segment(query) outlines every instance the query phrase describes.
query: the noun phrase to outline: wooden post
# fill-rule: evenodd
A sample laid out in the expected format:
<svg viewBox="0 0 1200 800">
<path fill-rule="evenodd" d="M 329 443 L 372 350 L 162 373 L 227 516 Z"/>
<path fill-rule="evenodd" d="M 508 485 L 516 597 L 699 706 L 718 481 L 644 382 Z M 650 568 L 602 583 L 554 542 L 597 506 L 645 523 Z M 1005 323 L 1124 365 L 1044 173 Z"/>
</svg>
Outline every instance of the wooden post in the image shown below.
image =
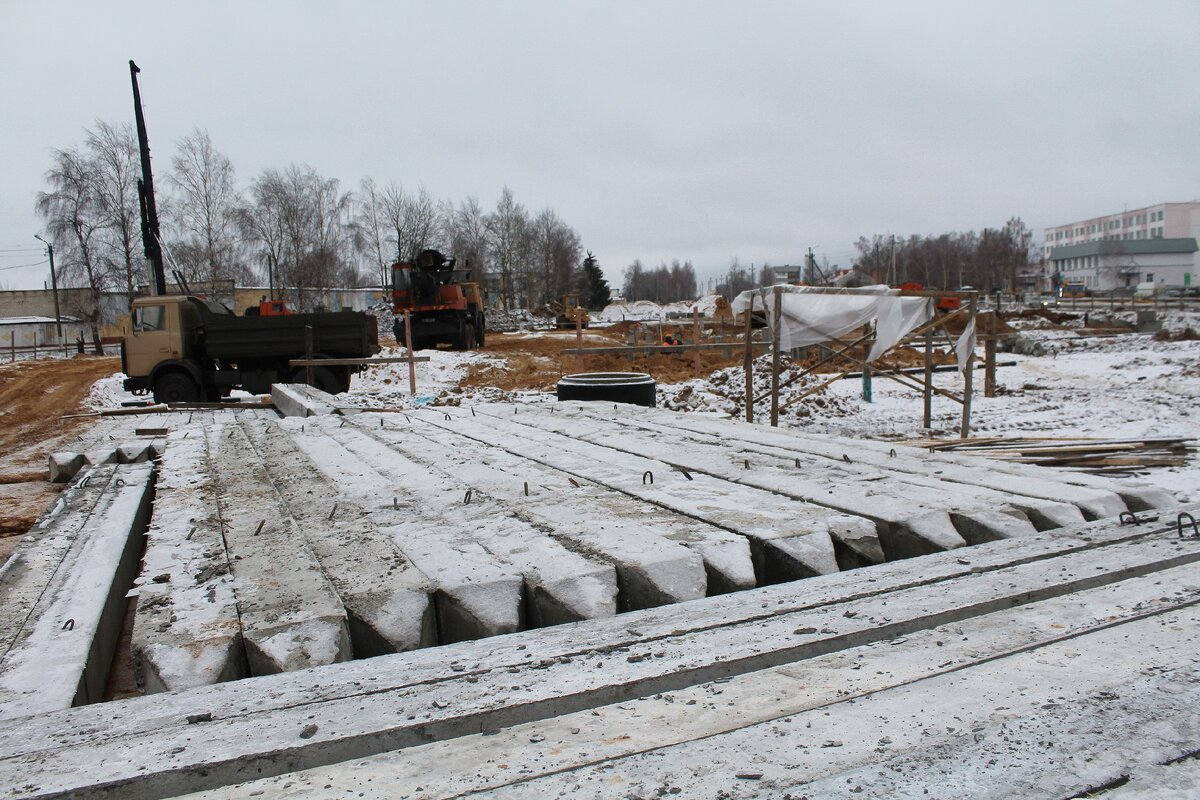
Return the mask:
<svg viewBox="0 0 1200 800">
<path fill-rule="evenodd" d="M 924 376 L 923 407 L 923 426 L 926 430 L 931 428 L 932 402 L 933 358 L 932 354 L 933 338 L 933 328 L 929 327 L 925 333 Z"/>
<path fill-rule="evenodd" d="M 312 327 L 305 325 L 305 359 L 311 362 L 314 356 L 313 333 Z M 311 386 L 313 383 L 313 368 L 311 363 L 305 366 L 306 374 L 306 383 Z"/>
<path fill-rule="evenodd" d="M 781 302 L 782 290 L 780 286 L 774 286 L 773 291 L 774 306 L 773 311 L 772 378 L 771 383 L 771 416 L 770 423 L 772 427 L 778 427 L 779 397 L 779 379 L 781 356 L 780 350 L 781 334 Z"/>
<path fill-rule="evenodd" d="M 405 345 L 408 352 L 408 361 L 410 385 L 410 396 L 415 396 L 416 391 L 414 351 L 413 352 L 410 311 L 404 311 L 405 333 Z"/>
<path fill-rule="evenodd" d="M 576 305 L 575 315 L 577 348 L 583 348 L 582 333 L 582 315 L 580 307 Z M 584 363 L 582 353 L 577 353 L 576 358 L 577 373 L 584 373 Z"/>
<path fill-rule="evenodd" d="M 753 299 L 752 295 L 750 307 L 745 312 L 744 337 L 745 335 L 744 360 L 745 398 L 745 417 L 747 422 L 753 422 L 753 364 L 752 341 L 752 321 Z"/>
<path fill-rule="evenodd" d="M 985 397 L 990 398 L 995 397 L 996 387 L 996 351 L 997 347 L 995 335 L 997 317 L 993 315 L 988 324 L 984 345 L 985 351 Z"/>
<path fill-rule="evenodd" d="M 964 385 L 962 418 L 960 434 L 960 438 L 968 438 L 970 429 L 970 416 L 973 379 L 973 370 L 974 348 L 968 354 L 964 366 Z M 978 294 L 971 296 L 969 308 L 968 325 L 976 321 Z"/>
<path fill-rule="evenodd" d="M 701 330 L 698 311 L 698 306 L 693 306 L 693 344 L 699 345 L 701 342 Z M 700 349 L 694 350 L 694 376 L 700 379 L 702 370 Z"/>
</svg>

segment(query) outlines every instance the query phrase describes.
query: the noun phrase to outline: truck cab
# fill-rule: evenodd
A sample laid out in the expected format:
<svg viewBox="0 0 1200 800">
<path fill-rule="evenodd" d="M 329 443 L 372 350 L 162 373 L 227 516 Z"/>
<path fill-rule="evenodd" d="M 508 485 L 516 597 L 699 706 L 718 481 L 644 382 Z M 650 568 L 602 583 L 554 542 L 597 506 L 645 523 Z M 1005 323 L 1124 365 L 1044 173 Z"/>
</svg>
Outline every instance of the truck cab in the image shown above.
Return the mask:
<svg viewBox="0 0 1200 800">
<path fill-rule="evenodd" d="M 136 299 L 133 304 L 129 335 L 122 341 L 122 370 L 129 378 L 126 389 L 149 389 L 152 376 L 159 370 L 171 364 L 179 364 L 184 371 L 189 371 L 183 365 L 192 356 L 190 345 L 194 340 L 194 332 L 199 325 L 199 315 L 186 296 L 162 296 Z"/>
</svg>

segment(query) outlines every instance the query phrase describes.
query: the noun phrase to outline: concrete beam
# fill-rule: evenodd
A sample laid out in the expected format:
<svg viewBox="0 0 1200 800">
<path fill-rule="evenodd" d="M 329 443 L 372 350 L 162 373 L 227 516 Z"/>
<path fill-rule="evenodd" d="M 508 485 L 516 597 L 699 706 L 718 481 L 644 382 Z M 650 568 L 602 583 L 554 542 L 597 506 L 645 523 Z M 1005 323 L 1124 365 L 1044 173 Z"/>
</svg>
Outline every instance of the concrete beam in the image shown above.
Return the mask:
<svg viewBox="0 0 1200 800">
<path fill-rule="evenodd" d="M 838 571 L 831 535 L 847 531 L 852 537 L 874 535 L 874 525 L 864 518 L 834 512 L 809 504 L 790 501 L 753 487 L 742 486 L 701 473 L 686 473 L 666 462 L 583 441 L 537 427 L 537 420 L 551 415 L 527 412 L 531 425 L 521 424 L 521 415 L 491 407 L 475 417 L 469 409 L 447 409 L 445 413 L 421 410 L 414 419 L 461 435 L 671 511 L 748 538 L 752 548 L 760 581 L 787 580 Z M 777 541 L 803 537 L 796 547 L 776 545 Z M 763 572 L 768 564 L 781 575 L 768 576 Z"/>
<path fill-rule="evenodd" d="M 456 641 L 509 632 L 523 626 L 523 584 L 530 583 L 533 602 L 529 612 L 535 625 L 548 619 L 568 621 L 613 613 L 616 589 L 614 572 L 561 549 L 549 552 L 535 544 L 543 535 L 500 511 L 483 518 L 480 504 L 464 504 L 465 491 L 450 479 L 436 480 L 425 465 L 409 461 L 348 427 L 343 433 L 344 420 L 332 418 L 299 424 L 294 420 L 282 420 L 277 426 L 307 453 L 315 470 L 310 475 L 322 474 L 325 488 L 309 487 L 305 492 L 322 492 L 332 499 L 332 485 L 353 516 L 357 512 L 361 524 L 373 525 L 430 578 L 438 593 L 439 641 Z M 529 555 L 547 556 L 545 569 L 556 578 L 548 584 L 529 568 Z M 358 450 L 347 448 L 345 436 L 357 436 Z M 344 436 L 340 440 L 330 435 L 333 430 Z M 514 554 L 520 557 L 514 562 L 507 557 Z"/>
<path fill-rule="evenodd" d="M 142 690 L 148 693 L 183 690 L 248 676 L 238 611 L 237 593 L 221 527 L 220 513 L 202 428 L 198 423 L 170 434 L 159 466 L 153 512 L 147 536 L 142 571 L 136 582 L 136 607 L 131 650 Z"/>
<path fill-rule="evenodd" d="M 314 389 L 304 384 L 280 384 L 271 385 L 271 395 L 273 404 L 285 416 L 307 417 L 333 414 L 336 410 L 336 400 L 332 396 Z"/>
<path fill-rule="evenodd" d="M 1181 597 L 1159 597 L 1142 606 L 1163 573 L 997 612 L 872 645 L 866 645 L 668 693 L 509 727 L 486 736 L 472 735 L 243 784 L 188 796 L 189 800 L 347 796 L 385 784 L 396 794 L 419 791 L 431 797 L 534 791 L 534 796 L 593 796 L 609 787 L 620 796 L 650 797 L 679 788 L 678 796 L 780 795 L 772 773 L 806 758 L 807 770 L 786 769 L 793 781 L 812 780 L 823 789 L 800 788 L 811 797 L 909 797 L 931 790 L 938 795 L 980 794 L 983 783 L 952 784 L 973 772 L 977 781 L 988 775 L 1001 796 L 1011 771 L 981 769 L 997 753 L 983 754 L 978 750 L 1008 750 L 1000 760 L 1034 775 L 1067 751 L 1097 753 L 1094 759 L 1073 758 L 1075 764 L 1117 770 L 1155 759 L 1190 741 L 1162 721 L 1185 718 L 1187 696 L 1163 695 L 1162 689 L 1184 688 L 1187 680 L 1141 695 L 1136 717 L 1159 716 L 1158 732 L 1132 743 L 1137 758 L 1114 762 L 1104 757 L 1126 730 L 1124 689 L 1110 690 L 1124 675 L 1110 674 L 1103 664 L 1085 678 L 1109 684 L 1089 692 L 1073 685 L 1039 705 L 1033 702 L 1076 673 L 1071 646 L 1119 631 L 1124 636 L 1160 633 L 1195 616 L 1196 607 Z M 1093 721 L 1037 730 L 1042 738 L 1026 737 L 1025 721 L 1058 709 L 1068 695 L 1095 702 Z M 1014 690 L 1024 686 L 1022 698 L 996 713 L 985 693 Z M 1187 649 L 1163 635 L 1169 651 L 1155 649 L 1150 659 L 1164 665 L 1170 652 L 1186 657 Z M 897 716 L 878 716 L 880 697 L 910 704 Z M 990 716 L 986 741 L 962 715 Z M 911 782 L 904 788 L 861 783 L 882 776 Z M 791 739 L 781 747 L 771 743 L 786 731 Z M 736 775 L 763 772 L 763 783 Z M 692 763 L 691 754 L 707 754 L 704 765 Z M 871 792 L 850 791 L 861 785 L 873 785 Z"/>
<path fill-rule="evenodd" d="M 0 715 L 7 717 L 27 716 L 101 700 L 126 610 L 125 594 L 136 573 L 139 553 L 138 543 L 148 518 L 153 474 L 150 465 L 135 465 L 98 472 L 95 479 L 108 483 L 94 505 L 68 547 L 0 663 Z M 66 516 L 61 520 L 70 527 L 77 520 Z"/>
<path fill-rule="evenodd" d="M 283 502 L 276 487 L 240 425 L 219 423 L 204 429 L 211 462 L 222 466 L 214 472 L 223 534 L 238 588 L 238 605 L 249 668 L 253 675 L 265 675 L 343 661 L 352 657 L 345 609 Z"/>
<path fill-rule="evenodd" d="M 946 469 L 948 453 L 931 452 L 901 444 L 866 440 L 837 440 L 806 433 L 790 428 L 773 429 L 732 421 L 707 419 L 696 415 L 682 415 L 660 410 L 639 408 L 621 416 L 621 421 L 652 428 L 664 425 L 720 441 L 751 459 L 757 454 L 773 455 L 786 459 L 809 454 L 837 462 L 847 455 L 857 464 L 905 475 L 934 476 L 941 481 L 1003 492 L 1014 497 L 1024 497 L 1073 504 L 1090 520 L 1119 515 L 1127 507 L 1118 494 L 1108 489 L 1067 482 L 1060 471 L 1019 465 L 1006 465 L 1002 468 L 992 459 L 968 457 L 953 463 L 953 469 Z M 595 404 L 564 404 L 563 412 L 603 417 L 603 409 Z"/>
<path fill-rule="evenodd" d="M 464 482 L 485 491 L 535 525 L 547 530 L 575 531 L 604 529 L 633 531 L 643 540 L 664 539 L 687 547 L 703 559 L 709 594 L 751 589 L 756 581 L 747 539 L 694 519 L 684 518 L 653 505 L 633 499 L 589 481 L 577 480 L 562 472 L 438 428 L 424 427 L 417 438 L 403 428 L 381 424 L 369 413 L 353 423 L 358 430 L 407 458 L 451 473 Z"/>
</svg>

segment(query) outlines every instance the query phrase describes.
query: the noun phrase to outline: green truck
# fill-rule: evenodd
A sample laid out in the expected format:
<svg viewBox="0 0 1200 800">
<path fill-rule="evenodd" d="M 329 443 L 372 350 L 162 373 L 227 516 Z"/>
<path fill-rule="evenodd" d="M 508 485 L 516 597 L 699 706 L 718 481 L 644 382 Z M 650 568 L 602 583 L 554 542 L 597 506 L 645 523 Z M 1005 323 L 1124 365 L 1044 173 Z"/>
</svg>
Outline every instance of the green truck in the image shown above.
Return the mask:
<svg viewBox="0 0 1200 800">
<path fill-rule="evenodd" d="M 371 315 L 352 311 L 239 317 L 222 305 L 190 295 L 145 297 L 135 300 L 131 312 L 131 329 L 122 341 L 122 369 L 125 374 L 124 389 L 139 394 L 151 392 L 156 402 L 216 401 L 237 387 L 256 394 L 268 392 L 272 383 L 305 381 L 333 395 L 348 390 L 351 375 L 361 369 L 361 365 L 336 363 L 341 360 L 369 358 L 379 352 L 377 321 Z M 292 367 L 290 360 L 303 359 L 310 351 L 314 359 L 331 360 L 329 365 L 312 366 L 310 375 L 308 367 Z"/>
</svg>

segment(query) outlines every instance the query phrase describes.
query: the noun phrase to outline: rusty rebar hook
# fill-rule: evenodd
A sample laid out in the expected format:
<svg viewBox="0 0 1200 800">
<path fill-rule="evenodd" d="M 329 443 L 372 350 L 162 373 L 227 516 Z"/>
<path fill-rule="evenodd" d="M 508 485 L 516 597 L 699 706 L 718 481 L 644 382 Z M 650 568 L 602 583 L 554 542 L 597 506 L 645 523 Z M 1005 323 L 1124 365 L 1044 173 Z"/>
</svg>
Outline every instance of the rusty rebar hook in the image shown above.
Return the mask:
<svg viewBox="0 0 1200 800">
<path fill-rule="evenodd" d="M 1177 527 L 1179 538 L 1194 539 L 1200 538 L 1200 527 L 1193 515 L 1187 512 L 1180 512 L 1177 518 Z M 1189 536 L 1185 536 L 1184 531 L 1184 520 L 1185 516 L 1190 523 L 1193 529 L 1193 534 Z"/>
<path fill-rule="evenodd" d="M 652 471 L 648 470 L 644 472 L 642 478 L 644 486 L 648 483 L 653 486 L 654 480 Z"/>
<path fill-rule="evenodd" d="M 1119 523 L 1123 526 L 1129 524 L 1140 524 L 1143 520 L 1139 519 L 1133 512 L 1127 510 L 1122 512 L 1119 516 Z"/>
</svg>

